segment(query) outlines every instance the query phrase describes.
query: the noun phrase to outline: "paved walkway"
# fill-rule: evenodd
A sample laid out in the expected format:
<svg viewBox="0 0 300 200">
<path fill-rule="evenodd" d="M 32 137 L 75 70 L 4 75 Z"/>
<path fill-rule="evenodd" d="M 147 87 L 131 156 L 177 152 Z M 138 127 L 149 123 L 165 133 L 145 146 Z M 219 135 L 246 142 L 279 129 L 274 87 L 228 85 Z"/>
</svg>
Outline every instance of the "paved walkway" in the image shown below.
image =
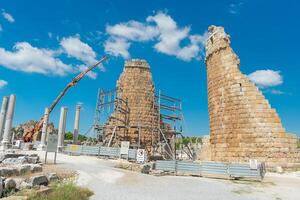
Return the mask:
<svg viewBox="0 0 300 200">
<path fill-rule="evenodd" d="M 70 156 L 62 154 L 58 154 L 57 161 L 59 166 L 70 169 L 75 170 L 79 173 L 78 184 L 89 188 L 94 191 L 95 195 L 90 199 L 97 200 L 103 199 L 106 200 L 160 200 L 168 199 L 175 200 L 198 200 L 202 199 L 209 200 L 222 200 L 226 199 L 231 200 L 239 199 L 248 200 L 268 200 L 272 199 L 277 200 L 283 200 L 288 199 L 292 200 L 299 199 L 300 195 L 300 173 L 296 173 L 287 175 L 281 175 L 269 174 L 263 182 L 234 181 L 196 177 L 183 177 L 167 176 L 157 177 L 114 168 L 118 161 L 106 160 L 102 160 L 95 157 L 83 156 Z M 52 159 L 51 153 L 47 158 Z"/>
</svg>

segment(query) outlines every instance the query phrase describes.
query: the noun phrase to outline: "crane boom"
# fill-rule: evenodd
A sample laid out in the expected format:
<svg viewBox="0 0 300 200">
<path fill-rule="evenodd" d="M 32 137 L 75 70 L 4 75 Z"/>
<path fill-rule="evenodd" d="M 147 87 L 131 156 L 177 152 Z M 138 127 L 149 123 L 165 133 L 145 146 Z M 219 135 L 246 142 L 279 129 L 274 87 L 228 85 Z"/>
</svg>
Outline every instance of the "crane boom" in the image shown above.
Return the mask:
<svg viewBox="0 0 300 200">
<path fill-rule="evenodd" d="M 49 109 L 49 114 L 51 113 L 54 108 L 65 94 L 70 88 L 74 86 L 89 72 L 97 66 L 109 58 L 105 54 L 99 61 L 93 65 L 89 66 L 86 70 L 83 71 L 79 74 L 69 83 L 67 85 L 63 90 L 56 98 L 50 106 Z M 40 131 L 42 127 L 43 123 L 44 116 L 42 116 L 38 123 L 35 125 L 33 129 L 28 132 L 23 136 L 23 140 L 24 142 L 28 142 L 32 141 L 34 134 Z"/>
</svg>

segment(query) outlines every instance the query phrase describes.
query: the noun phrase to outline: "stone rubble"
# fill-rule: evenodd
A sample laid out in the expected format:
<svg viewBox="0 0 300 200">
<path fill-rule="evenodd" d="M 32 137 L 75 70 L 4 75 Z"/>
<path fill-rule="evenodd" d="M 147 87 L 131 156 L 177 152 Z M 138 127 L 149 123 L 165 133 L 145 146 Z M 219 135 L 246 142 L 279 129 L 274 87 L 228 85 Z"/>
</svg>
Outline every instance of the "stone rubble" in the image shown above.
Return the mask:
<svg viewBox="0 0 300 200">
<path fill-rule="evenodd" d="M 28 181 L 29 185 L 32 187 L 39 185 L 42 185 L 47 186 L 49 181 L 48 180 L 47 176 L 43 175 L 39 175 L 31 177 Z"/>
<path fill-rule="evenodd" d="M 11 190 L 16 189 L 16 185 L 17 185 L 15 180 L 12 178 L 7 178 L 6 180 L 5 178 L 4 184 L 4 188 L 8 190 Z"/>
<path fill-rule="evenodd" d="M 49 174 L 48 174 L 47 178 L 49 182 L 52 182 L 60 180 L 59 179 L 59 178 L 56 173 L 51 173 Z"/>
</svg>

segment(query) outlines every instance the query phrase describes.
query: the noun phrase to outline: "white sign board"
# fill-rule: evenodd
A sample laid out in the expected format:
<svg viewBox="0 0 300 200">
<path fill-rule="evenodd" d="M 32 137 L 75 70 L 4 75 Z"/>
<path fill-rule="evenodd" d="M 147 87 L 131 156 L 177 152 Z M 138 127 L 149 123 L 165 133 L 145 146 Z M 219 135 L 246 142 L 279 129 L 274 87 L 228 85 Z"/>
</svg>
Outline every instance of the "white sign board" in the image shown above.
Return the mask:
<svg viewBox="0 0 300 200">
<path fill-rule="evenodd" d="M 253 159 L 250 159 L 249 161 L 250 169 L 257 169 L 258 168 L 258 164 L 257 160 Z"/>
<path fill-rule="evenodd" d="M 137 162 L 143 163 L 144 161 L 145 163 L 145 149 L 137 149 L 137 153 L 136 158 Z"/>
<path fill-rule="evenodd" d="M 15 147 L 20 148 L 21 148 L 22 141 L 20 140 L 16 140 L 15 143 Z"/>
<path fill-rule="evenodd" d="M 122 141 L 121 144 L 120 154 L 123 155 L 128 155 L 128 154 L 130 143 L 129 141 Z"/>
<path fill-rule="evenodd" d="M 49 152 L 57 152 L 58 136 L 55 134 L 49 134 L 48 137 L 47 143 L 47 147 L 46 151 Z"/>
</svg>

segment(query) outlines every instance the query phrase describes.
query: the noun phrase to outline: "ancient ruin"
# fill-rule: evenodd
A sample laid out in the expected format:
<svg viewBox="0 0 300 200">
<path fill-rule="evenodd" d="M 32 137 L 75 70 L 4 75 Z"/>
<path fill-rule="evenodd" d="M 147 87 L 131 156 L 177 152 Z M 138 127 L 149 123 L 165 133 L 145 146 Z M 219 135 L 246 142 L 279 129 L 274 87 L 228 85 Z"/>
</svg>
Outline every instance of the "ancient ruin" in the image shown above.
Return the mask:
<svg viewBox="0 0 300 200">
<path fill-rule="evenodd" d="M 130 60 L 125 62 L 124 70 L 120 76 L 119 80 L 117 82 L 118 94 L 118 98 L 126 100 L 127 105 L 119 103 L 118 108 L 109 119 L 109 125 L 118 124 L 128 125 L 130 129 L 121 128 L 118 130 L 116 135 L 117 139 L 115 141 L 121 140 L 119 141 L 128 140 L 132 144 L 138 144 L 148 149 L 159 140 L 158 128 L 160 127 L 159 118 L 159 112 L 155 104 L 155 89 L 149 65 L 145 60 Z M 106 138 L 111 136 L 112 131 L 107 131 L 105 135 Z M 124 110 L 129 109 L 127 113 L 121 113 L 119 109 Z M 118 120 L 121 116 L 123 120 Z"/>
<path fill-rule="evenodd" d="M 273 165 L 288 166 L 292 163 L 300 162 L 297 151 L 297 136 L 286 133 L 281 123 L 279 116 L 256 86 L 249 80 L 247 76 L 241 73 L 239 59 L 230 46 L 230 36 L 225 33 L 223 27 L 210 26 L 209 29 L 209 37 L 206 44 L 206 57 L 209 107 L 210 129 L 211 160 L 215 161 L 236 162 L 246 162 L 250 159 L 256 159 L 261 162 L 265 162 L 269 166 Z"/>
<path fill-rule="evenodd" d="M 126 61 L 125 64 L 124 69 L 117 83 L 114 97 L 111 96 L 113 92 L 111 91 L 100 93 L 100 97 L 99 112 L 102 112 L 105 106 L 114 103 L 114 110 L 108 118 L 103 128 L 103 133 L 104 143 L 111 147 L 111 145 L 120 146 L 120 141 L 129 141 L 132 148 L 145 148 L 147 152 L 153 155 L 153 152 L 160 148 L 168 152 L 168 157 L 173 157 L 175 148 L 175 136 L 182 133 L 181 132 L 178 127 L 178 123 L 181 119 L 181 101 L 175 98 L 164 95 L 160 93 L 156 94 L 155 88 L 149 64 L 144 60 L 137 60 L 135 59 Z M 112 101 L 108 100 L 106 103 L 105 99 L 115 99 Z"/>
</svg>

